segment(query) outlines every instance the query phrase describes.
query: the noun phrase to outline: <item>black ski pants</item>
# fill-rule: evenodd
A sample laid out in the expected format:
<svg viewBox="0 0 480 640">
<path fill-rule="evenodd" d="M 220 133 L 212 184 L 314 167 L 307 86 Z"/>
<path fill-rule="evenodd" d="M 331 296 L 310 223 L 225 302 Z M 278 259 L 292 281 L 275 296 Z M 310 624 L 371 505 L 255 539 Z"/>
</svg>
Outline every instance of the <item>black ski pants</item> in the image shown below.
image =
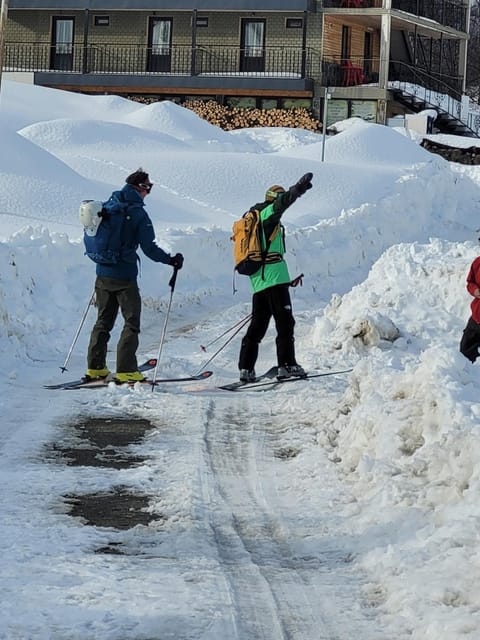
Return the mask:
<svg viewBox="0 0 480 640">
<path fill-rule="evenodd" d="M 124 320 L 124 325 L 117 346 L 116 372 L 137 372 L 137 362 L 136 353 L 139 342 L 141 307 L 141 297 L 136 281 L 115 279 L 107 277 L 97 276 L 95 284 L 95 291 L 97 310 L 97 319 L 92 331 L 88 351 L 88 369 L 102 369 L 106 367 L 106 359 L 108 342 L 118 314 L 119 308 Z"/>
<path fill-rule="evenodd" d="M 480 339 L 480 326 L 471 316 L 463 332 L 463 335 L 460 344 L 460 352 L 473 363 L 479 355 Z"/>
<path fill-rule="evenodd" d="M 277 334 L 276 341 L 277 362 L 278 366 L 292 365 L 296 364 L 294 344 L 294 330 L 295 322 L 292 311 L 289 289 L 289 283 L 271 287 L 254 294 L 252 300 L 252 318 L 246 333 L 242 341 L 238 365 L 239 369 L 253 370 L 258 356 L 259 345 L 266 333 L 272 315 L 275 322 Z"/>
</svg>

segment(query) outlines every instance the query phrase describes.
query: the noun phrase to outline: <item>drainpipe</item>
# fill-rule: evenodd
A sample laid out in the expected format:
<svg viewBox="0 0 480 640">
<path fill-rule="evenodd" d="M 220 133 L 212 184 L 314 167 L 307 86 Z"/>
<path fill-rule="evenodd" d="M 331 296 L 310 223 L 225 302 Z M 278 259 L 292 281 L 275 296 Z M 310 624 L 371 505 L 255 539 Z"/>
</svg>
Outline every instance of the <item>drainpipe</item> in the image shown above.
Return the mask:
<svg viewBox="0 0 480 640">
<path fill-rule="evenodd" d="M 90 70 L 88 64 L 88 43 L 89 21 L 89 10 L 85 8 L 84 17 L 83 44 L 83 49 L 82 70 L 82 74 L 87 74 Z"/>
<path fill-rule="evenodd" d="M 308 12 L 304 10 L 303 21 L 302 43 L 301 66 L 301 77 L 306 79 L 306 57 L 307 35 L 307 20 Z"/>
<path fill-rule="evenodd" d="M 462 82 L 462 94 L 465 94 L 466 89 L 467 75 L 467 61 L 468 39 L 462 39 L 460 44 L 459 67 L 458 71 L 459 71 L 463 79 Z M 470 31 L 471 5 L 469 1 L 466 6 L 467 6 L 466 23 L 466 28 L 468 34 Z"/>
<path fill-rule="evenodd" d="M 8 0 L 1 0 L 0 17 L 0 91 L 1 89 L 1 81 L 3 68 L 4 54 L 4 41 L 5 43 L 4 35 L 6 28 L 7 17 L 8 11 Z"/>
<path fill-rule="evenodd" d="M 438 71 L 441 78 L 442 78 L 443 58 L 443 33 L 441 33 L 440 36 L 440 47 Z"/>
<path fill-rule="evenodd" d="M 192 13 L 191 36 L 191 66 L 190 73 L 191 77 L 196 76 L 196 63 L 197 41 L 197 9 L 194 9 Z"/>
<path fill-rule="evenodd" d="M 414 67 L 415 69 L 418 65 L 418 54 L 417 50 L 418 40 L 418 28 L 416 24 L 415 23 L 414 32 L 414 47 L 413 52 Z"/>
</svg>

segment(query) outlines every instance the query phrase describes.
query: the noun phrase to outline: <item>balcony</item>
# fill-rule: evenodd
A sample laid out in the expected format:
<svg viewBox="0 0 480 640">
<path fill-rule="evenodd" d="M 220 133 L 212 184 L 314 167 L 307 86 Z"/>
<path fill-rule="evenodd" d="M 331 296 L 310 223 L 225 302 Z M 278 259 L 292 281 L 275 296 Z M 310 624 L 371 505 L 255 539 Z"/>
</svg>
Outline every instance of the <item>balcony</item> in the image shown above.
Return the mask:
<svg viewBox="0 0 480 640">
<path fill-rule="evenodd" d="M 379 87 L 380 58 L 367 59 L 362 57 L 351 57 L 346 60 L 332 56 L 322 58 L 322 85 L 330 87 L 351 87 L 361 86 Z M 431 72 L 399 61 L 391 60 L 389 64 L 388 86 L 403 86 L 409 85 L 418 87 L 429 95 L 436 94 L 448 97 L 460 102 L 462 93 L 462 78 L 458 76 L 453 76 Z"/>
<path fill-rule="evenodd" d="M 439 24 L 450 27 L 458 31 L 466 32 L 467 26 L 467 7 L 459 0 L 392 0 L 392 10 L 397 10 L 434 21 Z M 384 3 L 383 0 L 324 0 L 323 5 L 324 9 L 361 9 L 382 8 Z"/>
<path fill-rule="evenodd" d="M 136 46 L 94 45 L 55 49 L 48 45 L 39 45 L 6 43 L 4 58 L 4 71 L 21 72 L 35 72 L 35 83 L 60 88 L 64 87 L 93 92 L 142 92 L 142 87 L 147 93 L 175 91 L 206 93 L 210 89 L 215 93 L 225 94 L 244 91 L 268 92 L 272 95 L 289 91 L 312 95 L 314 81 L 330 87 L 379 87 L 380 58 L 376 58 L 328 56 L 320 57 L 318 50 L 289 47 L 267 47 L 255 51 L 234 47 L 211 46 L 207 47 L 174 46 L 167 48 L 149 48 Z M 457 99 L 461 92 L 462 78 L 428 73 L 422 69 L 391 61 L 388 75 L 389 81 L 417 83 L 433 91 L 442 90 Z"/>
<path fill-rule="evenodd" d="M 362 57 L 353 57 L 343 60 L 338 57 L 324 57 L 322 61 L 322 85 L 330 87 L 352 87 L 362 85 L 378 86 L 380 59 L 378 58 L 367 59 Z"/>
<path fill-rule="evenodd" d="M 467 32 L 467 6 L 458 0 L 392 0 L 392 9 L 403 11 L 412 14 L 416 16 L 433 20 L 442 25 L 447 26 L 459 31 Z"/>
<path fill-rule="evenodd" d="M 319 76 L 318 52 L 311 49 L 303 49 L 296 47 L 278 47 L 248 48 L 213 46 L 198 46 L 144 47 L 133 45 L 124 46 L 91 44 L 85 47 L 78 45 L 59 45 L 55 48 L 48 45 L 38 44 L 7 43 L 4 49 L 4 71 L 40 71 L 49 72 L 138 74 L 161 73 L 177 75 L 239 75 L 258 74 L 262 76 L 312 78 Z"/>
<path fill-rule="evenodd" d="M 383 0 L 324 0 L 323 5 L 324 9 L 357 9 L 378 8 L 382 8 L 383 4 Z"/>
<path fill-rule="evenodd" d="M 295 47 L 267 47 L 255 49 L 249 48 L 213 46 L 190 46 L 152 47 L 91 44 L 87 46 L 68 45 L 53 47 L 41 44 L 6 43 L 4 55 L 4 71 L 25 72 L 36 72 L 36 82 L 52 86 L 82 86 L 93 92 L 96 86 L 101 90 L 113 89 L 119 86 L 140 88 L 171 87 L 190 89 L 205 89 L 219 87 L 227 89 L 264 89 L 274 91 L 288 90 L 297 91 L 312 91 L 314 79 L 319 80 L 321 73 L 320 53 L 314 50 Z"/>
<path fill-rule="evenodd" d="M 129 0 L 10 0 L 9 9 L 16 9 L 52 10 L 52 9 L 68 11 L 78 10 L 83 11 L 87 9 L 94 11 L 118 11 L 135 9 L 141 11 L 183 11 L 197 9 L 201 11 L 223 11 L 227 9 L 231 11 L 299 11 L 314 11 L 314 0 L 263 0 L 255 2 L 251 0 L 230 0 L 227 8 L 224 0 L 170 0 L 144 0 L 133 3 Z"/>
</svg>

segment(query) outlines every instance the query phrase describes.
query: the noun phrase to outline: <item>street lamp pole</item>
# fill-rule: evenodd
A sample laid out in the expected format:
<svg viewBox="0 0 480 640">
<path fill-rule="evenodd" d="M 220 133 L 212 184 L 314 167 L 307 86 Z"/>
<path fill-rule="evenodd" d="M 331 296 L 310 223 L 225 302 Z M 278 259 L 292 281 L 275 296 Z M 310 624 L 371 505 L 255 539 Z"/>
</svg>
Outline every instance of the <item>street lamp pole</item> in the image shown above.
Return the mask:
<svg viewBox="0 0 480 640">
<path fill-rule="evenodd" d="M 322 132 L 322 154 L 321 161 L 323 162 L 325 159 L 326 129 L 327 130 L 328 105 L 328 101 L 331 97 L 333 91 L 328 87 L 326 87 L 324 93 L 323 115 L 322 117 L 323 121 L 322 126 L 323 131 Z"/>
<path fill-rule="evenodd" d="M 6 28 L 7 17 L 8 11 L 8 0 L 1 0 L 0 15 L 0 91 L 1 89 L 1 83 L 3 66 L 4 56 L 4 43 L 5 39 L 4 36 Z"/>
</svg>

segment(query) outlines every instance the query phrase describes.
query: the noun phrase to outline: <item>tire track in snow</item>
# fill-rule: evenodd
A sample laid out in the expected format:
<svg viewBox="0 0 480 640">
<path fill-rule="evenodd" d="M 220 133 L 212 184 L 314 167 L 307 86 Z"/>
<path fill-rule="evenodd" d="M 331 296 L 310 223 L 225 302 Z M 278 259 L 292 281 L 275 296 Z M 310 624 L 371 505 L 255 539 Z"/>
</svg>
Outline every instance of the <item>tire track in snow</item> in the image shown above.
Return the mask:
<svg viewBox="0 0 480 640">
<path fill-rule="evenodd" d="M 209 482 L 213 483 L 212 494 L 211 524 L 222 565 L 231 587 L 233 605 L 236 609 L 236 628 L 238 640 L 342 640 L 346 637 L 338 635 L 336 630 L 335 611 L 327 612 L 322 603 L 324 588 L 320 594 L 314 587 L 312 575 L 321 573 L 320 563 L 313 558 L 296 558 L 289 541 L 289 533 L 275 504 L 270 504 L 264 495 L 263 484 L 270 485 L 273 479 L 263 478 L 263 469 L 270 465 L 269 455 L 265 442 L 265 427 L 258 415 L 258 401 L 255 405 L 256 411 L 249 410 L 249 400 L 229 403 L 227 410 L 217 410 L 217 404 L 212 399 L 207 412 L 205 438 Z"/>
</svg>

